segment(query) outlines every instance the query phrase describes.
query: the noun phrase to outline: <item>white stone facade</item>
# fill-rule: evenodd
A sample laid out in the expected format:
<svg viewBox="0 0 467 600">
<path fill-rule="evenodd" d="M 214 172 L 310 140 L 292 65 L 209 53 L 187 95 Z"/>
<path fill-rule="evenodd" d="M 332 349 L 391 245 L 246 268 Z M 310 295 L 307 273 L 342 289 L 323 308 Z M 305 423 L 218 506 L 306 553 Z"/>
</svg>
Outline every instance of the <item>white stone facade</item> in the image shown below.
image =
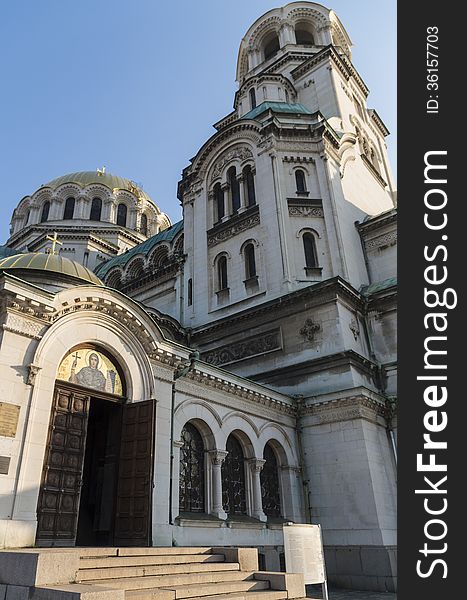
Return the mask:
<svg viewBox="0 0 467 600">
<path fill-rule="evenodd" d="M 22 406 L 16 439 L 0 439 L 1 454 L 11 457 L 8 475 L 0 475 L 4 487 L 1 542 L 9 546 L 34 543 L 37 499 L 57 365 L 68 349 L 92 342 L 110 351 L 125 371 L 129 403 L 156 398 L 152 543 L 158 545 L 259 545 L 269 568 L 279 568 L 282 539 L 280 522 L 264 515 L 260 484 L 266 444 L 273 446 L 278 466 L 282 520 L 322 524 L 330 578 L 340 585 L 392 591 L 395 585 L 396 510 L 395 417 L 396 379 L 396 197 L 385 144 L 388 132 L 376 111 L 367 107 L 368 90 L 351 61 L 351 40 L 334 12 L 312 2 L 295 2 L 262 15 L 247 31 L 239 50 L 234 110 L 215 125 L 217 131 L 198 151 L 178 185 L 184 221 L 171 226 L 155 209 L 147 240 L 137 228 L 142 203 L 134 199 L 127 228 L 114 228 L 116 195 L 106 190 L 108 216 L 99 226 L 99 241 L 78 238 L 88 225 L 89 203 L 83 202 L 74 222 L 59 219 L 69 189 L 46 191 L 57 204 L 50 214 L 56 221 L 20 227 L 26 205 L 39 207 L 44 190 L 23 201 L 15 212 L 10 248 L 44 249 L 46 231 L 55 231 L 79 263 L 92 246 L 95 271 L 108 288 L 83 287 L 43 292 L 6 274 L 3 278 L 1 361 L 3 394 Z M 203 479 L 205 493 L 203 517 L 179 513 L 180 454 L 182 429 L 191 422 L 201 435 L 205 456 Z M 225 513 L 220 480 L 228 436 L 233 433 L 244 455 L 246 520 L 230 520 Z M 177 367 L 188 360 L 191 348 L 201 353 L 192 370 L 176 380 Z M 28 365 L 38 373 L 33 386 L 28 380 Z"/>
</svg>

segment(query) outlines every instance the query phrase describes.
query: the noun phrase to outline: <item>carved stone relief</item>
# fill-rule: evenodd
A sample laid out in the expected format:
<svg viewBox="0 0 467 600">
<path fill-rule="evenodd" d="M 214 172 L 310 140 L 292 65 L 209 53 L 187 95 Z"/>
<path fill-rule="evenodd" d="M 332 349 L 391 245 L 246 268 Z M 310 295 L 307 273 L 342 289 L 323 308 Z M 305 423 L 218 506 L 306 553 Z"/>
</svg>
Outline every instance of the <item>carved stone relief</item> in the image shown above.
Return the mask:
<svg viewBox="0 0 467 600">
<path fill-rule="evenodd" d="M 316 334 L 321 328 L 319 324 L 314 322 L 311 318 L 308 318 L 299 332 L 308 342 L 313 342 Z"/>
<path fill-rule="evenodd" d="M 242 360 L 283 348 L 279 328 L 261 335 L 227 345 L 208 352 L 202 357 L 207 363 L 215 365 L 222 365 Z"/>
</svg>

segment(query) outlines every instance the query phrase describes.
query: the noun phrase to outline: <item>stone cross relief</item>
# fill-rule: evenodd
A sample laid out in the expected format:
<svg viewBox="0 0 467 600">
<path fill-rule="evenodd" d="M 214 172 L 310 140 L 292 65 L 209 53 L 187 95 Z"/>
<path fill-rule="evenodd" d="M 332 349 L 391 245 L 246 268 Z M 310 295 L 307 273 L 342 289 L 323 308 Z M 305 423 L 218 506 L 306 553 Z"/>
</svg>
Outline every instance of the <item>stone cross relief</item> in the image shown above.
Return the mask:
<svg viewBox="0 0 467 600">
<path fill-rule="evenodd" d="M 309 342 L 313 342 L 315 338 L 315 334 L 322 328 L 319 324 L 314 322 L 311 318 L 307 318 L 299 333 Z"/>
</svg>

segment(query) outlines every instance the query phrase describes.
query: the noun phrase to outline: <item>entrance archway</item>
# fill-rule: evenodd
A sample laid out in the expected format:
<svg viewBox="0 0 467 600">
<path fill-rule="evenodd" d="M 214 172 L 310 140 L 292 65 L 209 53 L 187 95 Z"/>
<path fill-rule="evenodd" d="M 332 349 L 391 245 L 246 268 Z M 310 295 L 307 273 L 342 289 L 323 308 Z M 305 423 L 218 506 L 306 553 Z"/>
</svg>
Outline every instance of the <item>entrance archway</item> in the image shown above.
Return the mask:
<svg viewBox="0 0 467 600">
<path fill-rule="evenodd" d="M 122 370 L 116 361 L 104 350 L 95 346 L 88 345 L 75 348 L 64 357 L 58 368 L 37 509 L 38 522 L 36 540 L 37 546 L 75 546 L 150 545 L 154 415 L 154 401 L 145 401 L 132 404 L 126 401 L 126 388 Z"/>
</svg>

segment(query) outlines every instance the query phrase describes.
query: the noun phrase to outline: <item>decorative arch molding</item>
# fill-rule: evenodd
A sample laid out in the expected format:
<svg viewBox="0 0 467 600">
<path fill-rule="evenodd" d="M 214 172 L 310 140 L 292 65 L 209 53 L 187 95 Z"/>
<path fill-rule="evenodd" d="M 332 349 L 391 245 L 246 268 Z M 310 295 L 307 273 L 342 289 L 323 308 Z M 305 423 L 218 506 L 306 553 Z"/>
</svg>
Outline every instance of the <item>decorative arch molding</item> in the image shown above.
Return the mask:
<svg viewBox="0 0 467 600">
<path fill-rule="evenodd" d="M 203 421 L 209 429 L 216 443 L 216 448 L 218 443 L 218 432 L 222 426 L 222 419 L 216 410 L 206 401 L 188 398 L 176 406 L 174 413 L 175 420 L 174 425 L 174 439 L 179 439 L 182 429 L 187 422 L 199 420 Z"/>
<path fill-rule="evenodd" d="M 230 163 L 235 162 L 241 165 L 246 161 L 255 159 L 253 153 L 250 147 L 246 145 L 238 145 L 224 151 L 214 164 L 210 173 L 210 178 L 211 184 L 215 179 L 221 178 L 226 168 Z"/>
<path fill-rule="evenodd" d="M 192 163 L 185 173 L 184 178 L 180 183 L 179 188 L 179 195 L 194 194 L 203 183 L 212 161 L 231 145 L 242 142 L 255 147 L 261 142 L 260 126 L 256 121 L 237 121 L 227 126 L 212 136 L 202 147 L 198 152 Z"/>
<path fill-rule="evenodd" d="M 149 265 L 151 265 L 156 268 L 161 267 L 164 261 L 168 259 L 170 248 L 167 244 L 159 244 L 149 255 L 147 259 Z"/>
<path fill-rule="evenodd" d="M 126 265 L 125 270 L 125 279 L 128 280 L 141 276 L 143 274 L 145 267 L 145 257 L 142 255 L 137 255 Z"/>
<path fill-rule="evenodd" d="M 239 411 L 231 411 L 224 416 L 222 420 L 222 428 L 220 431 L 220 435 L 222 438 L 222 442 L 219 448 L 225 450 L 227 439 L 230 434 L 236 432 L 241 432 L 251 445 L 253 455 L 247 458 L 260 457 L 259 430 L 255 423 L 250 417 Z M 244 440 L 241 440 L 245 450 L 247 446 Z"/>
<path fill-rule="evenodd" d="M 265 36 L 266 36 L 273 31 L 278 33 L 280 28 L 282 24 L 282 20 L 281 16 L 277 14 L 278 15 L 273 15 L 261 21 L 256 27 L 248 36 L 248 46 L 250 49 L 254 49 L 258 47 L 261 43 Z"/>
<path fill-rule="evenodd" d="M 125 296 L 121 295 L 118 291 L 103 290 L 98 288 L 84 286 L 77 289 L 65 290 L 56 296 L 56 310 L 42 315 L 51 325 L 70 314 L 76 314 L 86 311 L 101 315 L 99 318 L 106 316 L 114 320 L 121 327 L 128 329 L 136 338 L 150 357 L 154 356 L 158 351 L 157 343 L 165 340 L 162 332 L 155 321 L 146 313 Z M 119 302 L 120 297 L 125 301 Z"/>
<path fill-rule="evenodd" d="M 253 245 L 255 249 L 259 249 L 261 245 L 256 239 L 252 238 L 249 238 L 243 242 L 239 250 L 239 255 L 243 255 L 244 252 L 247 245 L 251 244 Z"/>
<path fill-rule="evenodd" d="M 309 233 L 313 234 L 316 238 L 321 239 L 321 236 L 317 230 L 311 227 L 303 227 L 297 231 L 296 236 L 297 238 L 301 238 L 305 233 Z"/>
<path fill-rule="evenodd" d="M 115 267 L 109 271 L 105 278 L 105 282 L 107 286 L 112 287 L 123 278 L 123 270 L 119 267 Z"/>
<path fill-rule="evenodd" d="M 260 428 L 260 440 L 263 451 L 266 444 L 274 440 L 282 449 L 283 455 L 286 459 L 285 463 L 281 461 L 281 464 L 295 465 L 297 460 L 292 443 L 289 436 L 283 427 L 275 423 L 266 422 Z"/>
</svg>

